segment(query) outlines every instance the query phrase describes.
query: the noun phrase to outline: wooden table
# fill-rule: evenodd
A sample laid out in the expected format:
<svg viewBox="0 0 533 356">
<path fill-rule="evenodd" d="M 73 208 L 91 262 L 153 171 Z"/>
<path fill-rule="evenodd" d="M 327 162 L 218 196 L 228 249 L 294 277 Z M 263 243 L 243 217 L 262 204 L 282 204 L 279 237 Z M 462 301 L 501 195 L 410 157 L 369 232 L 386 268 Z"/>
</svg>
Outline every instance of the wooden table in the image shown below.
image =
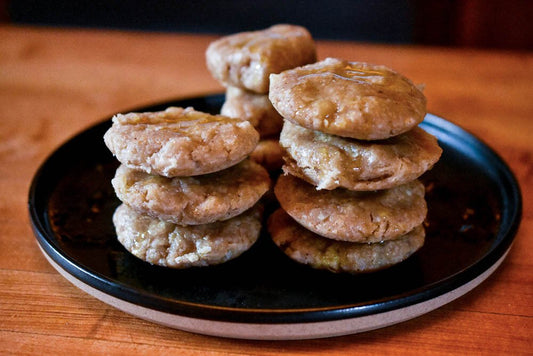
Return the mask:
<svg viewBox="0 0 533 356">
<path fill-rule="evenodd" d="M 401 354 L 407 352 L 429 354 L 531 354 L 533 350 L 533 149 L 533 54 L 332 42 L 318 42 L 319 58 L 331 56 L 388 65 L 419 83 L 426 83 L 429 111 L 458 124 L 483 139 L 507 161 L 520 182 L 524 200 L 523 219 L 513 248 L 499 269 L 486 281 L 467 295 L 433 312 L 395 326 L 360 334 L 320 340 L 275 342 L 232 340 L 199 335 L 159 326 L 126 314 L 99 301 L 73 286 L 52 268 L 39 250 L 30 226 L 27 208 L 27 195 L 31 179 L 39 164 L 59 145 L 78 132 L 118 111 L 162 100 L 223 91 L 205 69 L 204 52 L 212 36 L 34 28 L 5 26 L 0 27 L 0 347 L 1 353 L 100 354 L 250 354 L 329 354 L 352 353 Z"/>
</svg>

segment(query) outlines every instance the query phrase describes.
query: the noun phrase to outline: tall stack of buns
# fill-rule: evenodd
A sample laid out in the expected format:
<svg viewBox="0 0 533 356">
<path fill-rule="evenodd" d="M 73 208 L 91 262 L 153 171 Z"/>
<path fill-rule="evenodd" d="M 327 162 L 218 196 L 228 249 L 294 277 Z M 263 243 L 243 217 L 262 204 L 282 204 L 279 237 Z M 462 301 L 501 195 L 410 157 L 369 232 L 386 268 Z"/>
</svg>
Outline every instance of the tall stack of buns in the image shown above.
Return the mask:
<svg viewBox="0 0 533 356">
<path fill-rule="evenodd" d="M 320 269 L 354 273 L 374 271 L 399 263 L 421 248 L 424 242 L 423 222 L 427 213 L 423 184 L 416 179 L 435 164 L 442 153 L 435 138 L 417 126 L 423 120 L 426 113 L 426 100 L 421 90 L 405 77 L 385 67 L 330 58 L 323 61 L 285 71 L 270 77 L 269 99 L 285 120 L 279 141 L 284 151 L 284 175 L 278 178 L 274 191 L 282 207 L 269 218 L 269 230 L 274 241 L 287 255 L 297 261 Z"/>
</svg>

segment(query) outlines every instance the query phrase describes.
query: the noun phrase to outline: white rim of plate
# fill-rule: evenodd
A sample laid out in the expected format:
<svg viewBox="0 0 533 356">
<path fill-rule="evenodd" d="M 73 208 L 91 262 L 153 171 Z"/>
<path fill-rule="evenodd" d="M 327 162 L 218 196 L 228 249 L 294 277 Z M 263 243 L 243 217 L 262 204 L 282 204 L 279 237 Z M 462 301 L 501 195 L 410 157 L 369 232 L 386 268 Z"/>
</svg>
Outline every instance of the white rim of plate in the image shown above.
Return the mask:
<svg viewBox="0 0 533 356">
<path fill-rule="evenodd" d="M 105 293 L 80 280 L 69 273 L 53 260 L 39 244 L 42 252 L 48 261 L 64 278 L 83 291 L 99 300 L 124 312 L 154 323 L 181 330 L 194 333 L 227 338 L 261 340 L 294 340 L 324 338 L 354 334 L 386 327 L 412 319 L 434 310 L 464 295 L 476 287 L 489 277 L 500 265 L 506 257 L 511 247 L 489 268 L 472 280 L 450 291 L 431 299 L 404 307 L 380 313 L 344 319 L 313 322 L 287 323 L 243 323 L 212 320 L 188 317 L 156 310 L 134 304 Z"/>
</svg>

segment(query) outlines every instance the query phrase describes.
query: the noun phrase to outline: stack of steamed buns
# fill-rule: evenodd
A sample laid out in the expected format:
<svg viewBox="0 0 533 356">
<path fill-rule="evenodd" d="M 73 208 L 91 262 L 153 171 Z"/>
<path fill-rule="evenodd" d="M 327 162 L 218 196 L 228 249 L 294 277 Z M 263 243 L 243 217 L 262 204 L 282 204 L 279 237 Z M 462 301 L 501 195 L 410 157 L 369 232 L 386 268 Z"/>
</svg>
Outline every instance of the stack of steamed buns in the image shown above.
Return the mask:
<svg viewBox="0 0 533 356">
<path fill-rule="evenodd" d="M 226 88 L 225 99 L 220 112 L 223 115 L 243 119 L 250 122 L 260 134 L 260 140 L 256 149 L 252 152 L 251 157 L 270 171 L 278 171 L 282 164 L 281 151 L 278 140 L 283 123 L 283 118 L 272 105 L 268 96 L 270 74 L 277 73 L 296 67 L 315 62 L 317 57 L 314 40 L 308 31 L 300 26 L 283 24 L 273 26 L 264 30 L 239 33 L 223 37 L 209 45 L 206 51 L 206 61 L 207 67 L 214 78 Z"/>
<path fill-rule="evenodd" d="M 416 179 L 435 164 L 442 153 L 435 138 L 417 126 L 426 115 L 426 100 L 419 88 L 406 78 L 386 67 L 328 58 L 323 61 L 286 71 L 270 77 L 270 101 L 285 119 L 279 141 L 284 151 L 284 175 L 280 176 L 275 187 L 275 194 L 282 207 L 269 218 L 269 230 L 275 243 L 292 259 L 319 269 L 355 273 L 379 270 L 401 262 L 423 246 L 425 236 L 423 225 L 427 213 L 424 185 Z"/>
<path fill-rule="evenodd" d="M 171 107 L 164 111 L 155 112 L 119 114 L 114 116 L 112 126 L 104 135 L 105 144 L 121 163 L 111 181 L 116 193 L 122 203 L 112 216 L 118 240 L 130 253 L 149 263 L 174 268 L 182 268 L 219 264 L 235 258 L 251 247 L 260 235 L 263 208 L 257 203 L 270 186 L 269 174 L 263 167 L 248 158 L 259 140 L 259 135 L 249 122 L 196 111 L 192 108 Z"/>
<path fill-rule="evenodd" d="M 437 162 L 442 152 L 435 138 L 418 127 L 426 113 L 426 100 L 420 89 L 405 77 L 385 67 L 330 58 L 317 62 L 315 45 L 309 32 L 301 26 L 277 25 L 264 30 L 230 35 L 213 42 L 206 51 L 207 66 L 211 73 L 226 89 L 226 98 L 219 116 L 173 106 L 162 112 L 118 114 L 113 119 L 113 124 L 104 137 L 106 145 L 121 163 L 111 184 L 122 203 L 112 216 L 118 239 L 130 253 L 149 263 L 175 268 L 214 265 L 235 258 L 250 248 L 259 236 L 262 220 L 261 198 L 271 187 L 270 175 L 283 165 L 283 173 L 276 180 L 274 192 L 280 206 L 268 219 L 268 230 L 273 241 L 289 258 L 314 268 L 351 273 L 370 272 L 391 266 L 405 260 L 423 245 L 425 236 L 423 225 L 427 212 L 423 184 L 417 179 Z"/>
</svg>

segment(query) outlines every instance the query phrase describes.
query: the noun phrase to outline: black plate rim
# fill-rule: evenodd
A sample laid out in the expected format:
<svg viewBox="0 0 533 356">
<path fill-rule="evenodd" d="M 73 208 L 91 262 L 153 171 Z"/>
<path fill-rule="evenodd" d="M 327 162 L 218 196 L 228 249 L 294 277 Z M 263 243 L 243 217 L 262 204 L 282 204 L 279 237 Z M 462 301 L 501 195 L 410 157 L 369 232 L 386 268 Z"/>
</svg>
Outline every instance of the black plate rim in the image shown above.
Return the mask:
<svg viewBox="0 0 533 356">
<path fill-rule="evenodd" d="M 459 272 L 442 280 L 391 298 L 375 301 L 371 304 L 340 305 L 335 307 L 282 310 L 266 309 L 243 309 L 199 304 L 183 301 L 173 300 L 130 288 L 76 263 L 74 259 L 63 253 L 48 234 L 45 214 L 36 207 L 42 177 L 54 156 L 67 147 L 69 143 L 104 125 L 111 125 L 108 118 L 80 132 L 65 142 L 49 155 L 36 172 L 29 189 L 28 206 L 32 227 L 38 243 L 46 254 L 73 277 L 104 293 L 125 301 L 144 307 L 181 316 L 220 321 L 247 323 L 292 323 L 326 321 L 354 318 L 391 311 L 427 301 L 452 291 L 479 276 L 493 265 L 508 251 L 512 244 L 520 223 L 522 212 L 522 199 L 518 181 L 508 166 L 498 154 L 473 134 L 442 118 L 429 113 L 422 125 L 429 130 L 439 130 L 455 138 L 467 149 L 480 152 L 494 164 L 494 174 L 505 184 L 502 188 L 507 199 L 506 204 L 508 216 L 504 218 L 496 239 L 501 241 L 478 261 Z M 193 106 L 197 101 L 222 102 L 224 94 L 210 94 L 202 96 L 169 100 L 150 105 L 135 108 L 127 111 L 149 111 L 158 110 L 169 105 Z"/>
</svg>

